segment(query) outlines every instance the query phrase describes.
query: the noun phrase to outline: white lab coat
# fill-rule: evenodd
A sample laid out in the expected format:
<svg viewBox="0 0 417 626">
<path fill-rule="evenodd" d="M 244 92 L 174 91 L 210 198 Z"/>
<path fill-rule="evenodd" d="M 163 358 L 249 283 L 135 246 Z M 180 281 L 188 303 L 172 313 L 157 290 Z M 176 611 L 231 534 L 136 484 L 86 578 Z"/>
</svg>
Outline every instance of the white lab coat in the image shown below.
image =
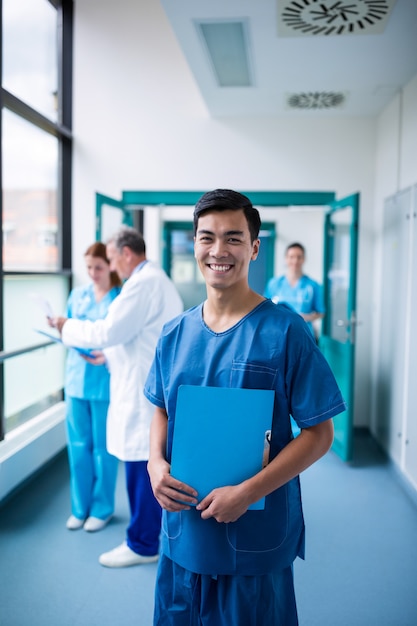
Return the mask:
<svg viewBox="0 0 417 626">
<path fill-rule="evenodd" d="M 119 296 L 112 302 L 104 319 L 93 322 L 86 320 L 68 319 L 64 325 L 62 333 L 63 343 L 68 346 L 103 349 L 107 360 L 110 373 L 110 403 L 107 422 L 107 450 L 122 461 L 136 461 L 147 460 L 149 455 L 149 430 L 154 407 L 143 394 L 144 384 L 154 356 L 156 346 L 162 327 L 166 322 L 182 312 L 183 304 L 175 287 L 164 271 L 152 263 L 147 262 L 126 281 Z"/>
</svg>

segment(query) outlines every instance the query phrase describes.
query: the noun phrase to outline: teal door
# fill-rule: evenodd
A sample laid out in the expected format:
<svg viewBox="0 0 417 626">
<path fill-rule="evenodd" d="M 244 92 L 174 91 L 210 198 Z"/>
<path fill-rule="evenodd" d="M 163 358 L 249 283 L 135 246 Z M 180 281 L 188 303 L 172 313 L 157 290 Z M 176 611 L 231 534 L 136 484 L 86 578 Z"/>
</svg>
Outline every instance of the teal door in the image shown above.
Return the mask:
<svg viewBox="0 0 417 626">
<path fill-rule="evenodd" d="M 331 204 L 325 220 L 324 251 L 324 277 L 323 282 L 326 311 L 320 339 L 320 347 L 331 367 L 348 406 L 347 410 L 334 418 L 335 435 L 332 449 L 345 461 L 351 460 L 353 449 L 354 381 L 354 365 L 356 332 L 356 286 L 359 195 L 358 193 Z"/>
<path fill-rule="evenodd" d="M 123 201 L 98 193 L 96 193 L 96 241 L 105 241 L 111 236 L 123 225 L 134 226 L 134 214 L 132 210 L 128 209 Z"/>
</svg>

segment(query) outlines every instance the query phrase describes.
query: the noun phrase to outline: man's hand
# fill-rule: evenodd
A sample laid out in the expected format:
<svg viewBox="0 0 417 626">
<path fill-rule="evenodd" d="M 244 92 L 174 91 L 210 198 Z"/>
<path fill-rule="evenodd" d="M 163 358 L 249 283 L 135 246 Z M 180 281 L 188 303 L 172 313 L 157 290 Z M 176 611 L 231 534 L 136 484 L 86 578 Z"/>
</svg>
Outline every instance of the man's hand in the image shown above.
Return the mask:
<svg viewBox="0 0 417 626">
<path fill-rule="evenodd" d="M 247 510 L 251 503 L 247 498 L 244 492 L 243 482 L 241 485 L 217 488 L 211 491 L 197 506 L 197 510 L 202 511 L 201 516 L 203 520 L 212 517 L 218 522 L 227 523 L 234 522 L 242 516 Z"/>
<path fill-rule="evenodd" d="M 64 325 L 68 318 L 64 317 L 55 317 L 53 318 L 46 318 L 48 319 L 48 323 L 51 327 L 55 328 L 60 332 L 58 333 L 62 333 L 62 329 Z"/>
<path fill-rule="evenodd" d="M 189 510 L 191 505 L 197 505 L 197 493 L 193 488 L 174 478 L 170 474 L 170 464 L 163 459 L 156 461 L 149 461 L 147 466 L 154 494 L 161 507 L 170 512 L 177 512 L 183 510 Z"/>
<path fill-rule="evenodd" d="M 92 356 L 89 356 L 82 354 L 79 355 L 86 361 L 91 364 L 96 365 L 102 365 L 106 364 L 106 360 L 105 356 L 103 352 L 98 350 L 95 350 L 91 352 Z"/>
</svg>

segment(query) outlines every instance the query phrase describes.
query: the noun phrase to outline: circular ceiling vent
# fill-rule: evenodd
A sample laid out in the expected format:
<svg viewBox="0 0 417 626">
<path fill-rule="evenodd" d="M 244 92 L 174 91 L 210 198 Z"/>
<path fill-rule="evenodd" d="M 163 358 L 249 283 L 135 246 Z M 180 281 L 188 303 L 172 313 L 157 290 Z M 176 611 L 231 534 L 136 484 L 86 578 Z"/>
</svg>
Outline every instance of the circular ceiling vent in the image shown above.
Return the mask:
<svg viewBox="0 0 417 626">
<path fill-rule="evenodd" d="M 339 92 L 303 92 L 305 93 L 292 94 L 287 97 L 287 107 L 294 109 L 308 110 L 321 109 L 327 109 L 338 108 L 342 106 L 346 99 L 344 94 Z"/>
<path fill-rule="evenodd" d="M 278 4 L 279 10 L 279 34 L 284 36 L 305 35 L 327 35 L 368 34 L 383 31 L 389 14 L 396 0 L 287 0 Z"/>
</svg>

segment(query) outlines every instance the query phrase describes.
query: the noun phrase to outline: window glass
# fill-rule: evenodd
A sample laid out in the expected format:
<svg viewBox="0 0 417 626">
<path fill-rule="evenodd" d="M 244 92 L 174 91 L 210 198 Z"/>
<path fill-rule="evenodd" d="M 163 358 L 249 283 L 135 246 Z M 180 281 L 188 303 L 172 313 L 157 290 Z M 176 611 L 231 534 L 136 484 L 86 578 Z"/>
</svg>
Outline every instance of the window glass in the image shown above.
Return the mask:
<svg viewBox="0 0 417 626">
<path fill-rule="evenodd" d="M 330 223 L 332 237 L 331 242 L 331 264 L 327 276 L 330 301 L 330 309 L 328 312 L 329 334 L 332 338 L 339 342 L 346 343 L 349 339 L 349 322 L 350 318 L 349 303 L 349 295 L 351 279 L 350 272 L 351 237 L 350 230 L 353 217 L 353 212 L 351 206 L 334 212 L 330 215 Z"/>
<path fill-rule="evenodd" d="M 101 228 L 100 237 L 102 241 L 106 242 L 109 238 L 113 236 L 116 231 L 123 225 L 124 221 L 124 214 L 123 210 L 115 207 L 111 207 L 103 204 L 101 212 Z"/>
<path fill-rule="evenodd" d="M 52 136 L 7 110 L 3 108 L 3 135 L 2 140 L 3 162 L 3 267 L 5 271 L 55 271 L 59 269 L 58 239 L 58 214 L 57 199 L 58 177 L 58 140 Z"/>
<path fill-rule="evenodd" d="M 57 43 L 57 11 L 48 0 L 3 0 L 3 87 L 17 97 L 53 121 L 57 119 L 58 64 Z"/>
<path fill-rule="evenodd" d="M 66 350 L 62 345 L 54 344 L 48 347 L 6 360 L 4 364 L 4 373 L 6 433 L 61 399 L 64 382 L 64 373 Z M 4 276 L 3 289 L 5 351 L 12 351 L 43 343 L 48 340 L 34 330 L 39 329 L 54 333 L 46 323 L 45 309 L 48 304 L 54 315 L 65 314 L 69 285 L 68 277 L 53 275 L 47 276 Z"/>
<path fill-rule="evenodd" d="M 63 400 L 63 383 L 65 362 L 64 357 L 64 349 L 57 345 L 52 345 L 36 352 L 30 352 L 6 361 L 4 365 L 4 375 L 5 389 L 4 393 L 5 433 L 9 433 L 14 429 L 38 415 L 59 402 Z"/>
</svg>

